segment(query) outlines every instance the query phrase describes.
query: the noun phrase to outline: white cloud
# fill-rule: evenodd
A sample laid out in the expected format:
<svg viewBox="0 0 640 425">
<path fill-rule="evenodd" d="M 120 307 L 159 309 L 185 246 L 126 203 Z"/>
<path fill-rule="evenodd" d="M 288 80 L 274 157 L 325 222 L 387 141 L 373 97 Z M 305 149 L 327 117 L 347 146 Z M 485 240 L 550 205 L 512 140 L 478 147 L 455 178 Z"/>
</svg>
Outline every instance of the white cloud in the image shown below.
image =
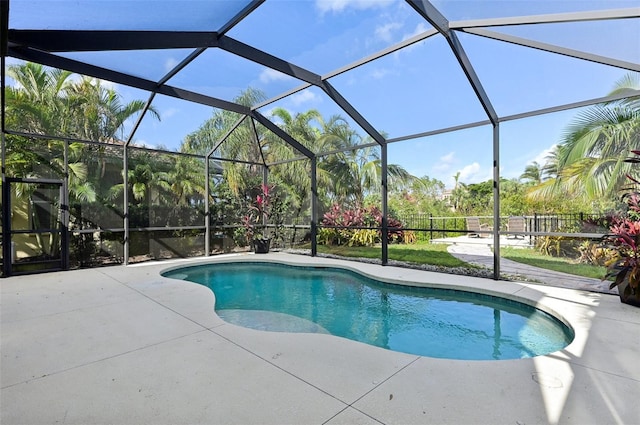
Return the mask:
<svg viewBox="0 0 640 425">
<path fill-rule="evenodd" d="M 165 71 L 168 72 L 170 71 L 178 65 L 179 61 L 174 58 L 169 58 L 165 61 L 164 65 Z"/>
<path fill-rule="evenodd" d="M 79 83 L 85 78 L 89 79 L 91 85 L 95 87 L 98 83 L 102 87 L 106 89 L 110 89 L 114 90 L 118 92 L 120 87 L 118 84 L 111 81 L 101 79 L 93 77 L 87 77 L 77 74 L 71 74 L 68 80 L 74 84 Z"/>
<path fill-rule="evenodd" d="M 451 169 L 453 164 L 455 161 L 455 152 L 452 151 L 446 155 L 440 157 L 438 162 L 433 168 L 434 171 L 439 172 L 445 172 Z"/>
<path fill-rule="evenodd" d="M 392 42 L 393 40 L 392 34 L 394 30 L 401 28 L 402 24 L 398 22 L 391 22 L 380 26 L 376 27 L 375 32 L 376 37 L 381 40 L 387 42 Z"/>
<path fill-rule="evenodd" d="M 266 110 L 262 113 L 266 116 L 270 117 L 270 120 L 276 124 L 281 124 L 282 122 L 281 118 L 272 114 L 275 108 L 271 108 L 273 109 Z M 278 107 L 285 110 L 290 113 L 289 114 L 293 115 L 293 113 L 289 110 L 288 109 L 283 107 Z"/>
<path fill-rule="evenodd" d="M 348 8 L 351 8 L 357 10 L 363 10 L 373 8 L 383 8 L 394 2 L 396 0 L 316 0 L 315 3 L 316 7 L 320 12 L 322 14 L 329 12 L 339 13 Z"/>
<path fill-rule="evenodd" d="M 372 78 L 377 80 L 381 79 L 392 72 L 388 69 L 382 68 L 376 68 L 369 74 Z"/>
<path fill-rule="evenodd" d="M 292 77 L 278 71 L 274 70 L 270 68 L 266 68 L 260 73 L 259 80 L 263 83 L 268 83 L 272 81 L 281 81 L 290 80 Z"/>
<path fill-rule="evenodd" d="M 156 146 L 142 139 L 138 140 L 136 138 L 131 144 L 138 147 L 143 147 L 147 148 L 152 149 L 156 148 Z"/>
<path fill-rule="evenodd" d="M 537 155 L 531 162 L 535 161 L 536 162 L 541 165 L 544 165 L 547 161 L 547 156 L 555 149 L 557 145 L 555 144 L 550 147 L 544 150 Z"/>
<path fill-rule="evenodd" d="M 416 25 L 415 29 L 411 32 L 403 35 L 402 39 L 403 41 L 411 38 L 415 36 L 423 33 L 431 28 L 426 24 L 421 22 Z M 394 57 L 398 57 L 401 54 L 406 53 L 410 51 L 421 43 L 415 43 L 402 49 L 394 53 Z"/>
<path fill-rule="evenodd" d="M 441 173 L 446 172 L 451 169 L 451 164 L 447 163 L 437 163 L 433 168 L 434 171 L 438 173 Z"/>
<path fill-rule="evenodd" d="M 451 151 L 453 152 L 448 153 L 448 154 L 441 157 L 438 159 L 442 162 L 448 163 L 452 163 L 454 161 L 455 157 L 455 152 Z"/>
<path fill-rule="evenodd" d="M 104 80 L 100 79 L 100 85 L 105 88 L 113 90 L 117 92 L 119 91 L 119 86 L 117 83 L 106 80 Z"/>
<path fill-rule="evenodd" d="M 161 121 L 162 120 L 170 118 L 178 113 L 179 113 L 180 110 L 177 108 L 168 108 L 160 113 L 161 117 Z"/>
<path fill-rule="evenodd" d="M 315 102 L 319 100 L 318 96 L 316 96 L 312 91 L 307 90 L 299 92 L 290 96 L 289 99 L 295 106 L 299 106 L 304 103 Z"/>
<path fill-rule="evenodd" d="M 458 171 L 460 171 L 459 181 L 467 184 L 482 181 L 484 180 L 479 178 L 479 174 L 481 170 L 480 163 L 475 162 L 474 163 L 467 165 Z"/>
<path fill-rule="evenodd" d="M 429 29 L 431 28 L 425 23 L 421 22 L 416 25 L 416 26 L 413 32 L 404 35 L 402 39 L 406 40 L 410 38 L 423 33 Z"/>
</svg>

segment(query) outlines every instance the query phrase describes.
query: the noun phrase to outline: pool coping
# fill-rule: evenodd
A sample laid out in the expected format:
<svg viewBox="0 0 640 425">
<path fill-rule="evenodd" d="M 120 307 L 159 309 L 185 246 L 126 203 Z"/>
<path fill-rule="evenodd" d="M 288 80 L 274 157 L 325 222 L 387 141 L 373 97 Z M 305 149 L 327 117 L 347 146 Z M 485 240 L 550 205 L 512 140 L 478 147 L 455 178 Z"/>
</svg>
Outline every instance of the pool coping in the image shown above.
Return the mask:
<svg viewBox="0 0 640 425">
<path fill-rule="evenodd" d="M 499 281 L 339 260 L 278 253 L 263 255 L 245 254 L 143 264 L 11 278 L 0 281 L 2 363 L 0 372 L 2 423 L 132 423 L 399 423 L 633 423 L 640 415 L 634 394 L 640 393 L 640 369 L 637 365 L 637 342 L 640 337 L 640 309 L 621 304 L 614 296 L 527 283 Z M 527 300 L 565 318 L 577 336 L 564 350 L 530 359 L 487 361 L 437 359 L 398 353 L 333 336 L 317 334 L 293 334 L 259 331 L 230 325 L 213 314 L 213 293 L 204 286 L 159 276 L 166 269 L 222 261 L 279 261 L 296 265 L 324 265 L 344 267 L 380 280 L 426 283 Z"/>
</svg>

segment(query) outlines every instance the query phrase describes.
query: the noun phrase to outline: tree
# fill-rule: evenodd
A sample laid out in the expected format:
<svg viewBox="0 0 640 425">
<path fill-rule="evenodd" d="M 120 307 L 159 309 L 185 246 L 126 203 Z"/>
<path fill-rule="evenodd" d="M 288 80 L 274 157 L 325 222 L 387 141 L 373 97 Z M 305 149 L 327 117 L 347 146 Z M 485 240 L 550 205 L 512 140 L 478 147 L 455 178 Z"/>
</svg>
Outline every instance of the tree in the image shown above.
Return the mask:
<svg viewBox="0 0 640 425">
<path fill-rule="evenodd" d="M 419 178 L 414 178 L 412 182 L 404 188 L 391 190 L 389 194 L 389 208 L 399 216 L 407 214 L 421 214 L 430 213 L 434 215 L 443 215 L 447 212 L 448 208 L 442 196 L 445 188 L 444 182 L 425 176 Z"/>
<path fill-rule="evenodd" d="M 241 124 L 223 141 L 223 137 L 243 117 L 236 113 L 224 110 L 214 110 L 213 116 L 203 123 L 200 128 L 186 137 L 181 147 L 181 151 L 201 155 L 207 155 L 214 147 L 219 146 L 213 157 L 232 159 L 251 163 L 255 165 L 229 162 L 223 162 L 223 176 L 233 193 L 239 196 L 249 189 L 247 183 L 262 172 L 257 164 L 263 163 L 263 153 L 261 147 L 265 132 L 262 127 L 256 126 L 254 132 L 254 126 L 249 117 L 245 117 Z M 247 88 L 233 101 L 244 106 L 251 107 L 266 99 L 266 95 L 258 89 Z"/>
<path fill-rule="evenodd" d="M 122 139 L 125 121 L 144 109 L 145 102 L 138 100 L 123 104 L 121 97 L 115 90 L 104 87 L 98 80 L 86 76 L 74 81 L 71 72 L 47 68 L 39 64 L 27 63 L 8 67 L 7 73 L 16 83 L 6 89 L 7 116 L 8 127 L 31 133 L 104 142 L 115 142 Z M 51 177 L 43 174 L 43 169 L 50 166 L 55 176 L 64 176 L 63 152 L 64 143 L 56 140 L 44 140 L 34 147 L 30 141 L 13 136 L 8 142 L 11 147 L 5 166 L 10 174 L 35 177 Z M 96 201 L 97 189 L 103 180 L 106 161 L 103 155 L 104 147 L 99 148 L 99 156 L 92 150 L 85 154 L 85 145 L 81 143 L 69 143 L 69 189 L 71 201 Z M 159 119 L 159 115 L 152 107 L 148 112 Z M 98 162 L 99 167 L 91 167 L 92 162 Z"/>
<path fill-rule="evenodd" d="M 533 161 L 531 164 L 527 165 L 523 173 L 520 177 L 521 180 L 525 180 L 526 184 L 536 185 L 541 183 L 542 179 L 543 172 L 543 168 L 537 161 Z"/>
<path fill-rule="evenodd" d="M 549 198 L 555 196 L 561 196 L 567 199 L 583 198 L 594 205 L 603 206 L 610 205 L 616 201 L 620 191 L 627 183 L 626 176 L 631 170 L 631 164 L 624 162 L 630 151 L 640 149 L 640 97 L 636 97 L 595 105 L 578 113 L 574 119 L 568 126 L 558 146 L 557 155 L 557 176 L 532 189 L 528 196 L 536 198 Z M 640 74 L 634 73 L 626 76 L 617 82 L 611 94 L 623 94 L 640 88 Z"/>
<path fill-rule="evenodd" d="M 544 181 L 557 178 L 559 173 L 559 158 L 558 145 L 554 145 L 551 151 L 547 154 L 545 158 L 545 162 L 542 168 L 542 180 Z"/>
<path fill-rule="evenodd" d="M 381 190 L 382 166 L 379 151 L 376 147 L 369 146 L 364 148 L 360 148 L 338 153 L 329 160 L 322 163 L 322 167 L 326 169 L 334 178 L 333 183 L 333 192 L 338 202 L 350 202 L 354 205 L 363 205 L 365 197 L 370 193 Z M 390 191 L 399 190 L 412 182 L 415 177 L 398 164 L 387 164 L 387 183 Z"/>
</svg>

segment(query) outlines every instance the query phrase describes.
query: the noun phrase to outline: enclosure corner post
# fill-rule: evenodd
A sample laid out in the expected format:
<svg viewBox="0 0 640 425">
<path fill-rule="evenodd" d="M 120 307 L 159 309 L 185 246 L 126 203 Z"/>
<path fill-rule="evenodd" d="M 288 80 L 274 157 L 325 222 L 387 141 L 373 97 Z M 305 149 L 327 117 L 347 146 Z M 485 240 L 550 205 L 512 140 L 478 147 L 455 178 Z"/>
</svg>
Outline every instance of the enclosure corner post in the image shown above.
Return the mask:
<svg viewBox="0 0 640 425">
<path fill-rule="evenodd" d="M 381 231 L 382 235 L 381 242 L 382 247 L 381 258 L 382 265 L 387 265 L 388 261 L 388 241 L 389 237 L 388 222 L 388 189 L 387 185 L 388 175 L 387 176 L 388 168 L 387 143 L 380 145 L 381 153 L 381 190 L 382 214 Z"/>
<path fill-rule="evenodd" d="M 317 226 L 318 216 L 317 205 L 318 201 L 317 199 L 318 195 L 317 186 L 317 160 L 314 155 L 311 159 L 311 256 L 317 256 Z"/>
<path fill-rule="evenodd" d="M 493 219 L 494 223 L 493 230 L 494 249 L 493 256 L 493 280 L 499 280 L 500 276 L 500 174 L 499 151 L 500 144 L 499 129 L 499 124 L 495 123 L 493 127 L 493 181 L 494 179 L 493 190 L 494 203 L 493 210 Z"/>
<path fill-rule="evenodd" d="M 11 245 L 10 223 L 11 217 L 11 203 L 9 187 L 8 188 L 5 166 L 5 133 L 0 131 L 0 139 L 2 147 L 1 153 L 2 157 L 2 227 L 2 249 L 3 257 L 2 268 L 3 276 L 7 277 L 11 275 L 11 264 L 12 260 Z"/>
<path fill-rule="evenodd" d="M 129 240 L 130 236 L 129 227 L 129 210 L 128 206 L 129 202 L 128 195 L 128 147 L 126 143 L 123 148 L 123 184 L 124 188 L 123 199 L 123 213 L 124 217 L 123 220 L 124 230 L 123 253 L 123 259 L 124 265 L 128 265 L 129 261 Z"/>
<path fill-rule="evenodd" d="M 266 164 L 262 166 L 263 174 L 262 181 L 263 187 L 267 188 L 268 187 L 269 175 L 269 170 Z M 265 230 L 265 236 L 266 236 L 268 221 L 268 217 L 266 213 L 267 212 L 264 212 L 262 218 L 262 223 L 263 227 Z"/>
<path fill-rule="evenodd" d="M 209 175 L 210 171 L 209 156 L 208 154 L 205 158 L 205 222 L 205 256 L 209 256 L 210 254 L 210 190 Z"/>
<path fill-rule="evenodd" d="M 70 265 L 70 241 L 71 237 L 70 228 L 69 179 L 69 141 L 64 141 L 64 175 L 61 197 L 61 240 L 62 270 L 68 270 Z"/>
<path fill-rule="evenodd" d="M 2 54 L 0 57 L 0 155 L 1 167 L 2 189 L 2 252 L 3 256 L 2 271 L 4 277 L 8 277 L 11 272 L 11 261 L 6 261 L 12 259 L 11 254 L 11 250 L 10 235 L 9 231 L 10 227 L 10 193 L 7 189 L 6 172 L 6 150 L 5 127 L 5 56 L 5 49 L 4 42 L 1 43 Z M 8 9 L 8 3 L 1 5 Z M 8 20 L 8 11 L 2 11 L 6 13 Z"/>
</svg>

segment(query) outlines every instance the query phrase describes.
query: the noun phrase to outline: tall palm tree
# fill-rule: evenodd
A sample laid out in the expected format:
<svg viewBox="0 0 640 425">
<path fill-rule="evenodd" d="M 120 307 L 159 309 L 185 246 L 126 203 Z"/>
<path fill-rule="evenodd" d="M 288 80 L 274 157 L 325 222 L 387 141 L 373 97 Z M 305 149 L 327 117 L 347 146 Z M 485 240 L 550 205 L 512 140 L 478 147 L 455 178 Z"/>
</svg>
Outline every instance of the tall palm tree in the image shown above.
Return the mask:
<svg viewBox="0 0 640 425">
<path fill-rule="evenodd" d="M 205 155 L 220 142 L 225 135 L 241 117 L 239 114 L 222 110 L 215 110 L 212 117 L 207 120 L 200 128 L 186 137 L 181 147 L 183 152 Z M 258 164 L 263 161 L 263 153 L 261 149 L 261 142 L 264 137 L 264 129 L 258 126 L 258 139 L 256 143 L 253 127 L 249 117 L 242 122 L 219 147 L 213 157 L 241 160 Z M 259 166 L 227 162 L 223 162 L 223 175 L 225 180 L 234 194 L 239 195 L 247 190 L 249 181 L 260 173 Z M 266 95 L 258 90 L 249 88 L 234 99 L 235 103 L 250 107 L 266 99 Z"/>
<path fill-rule="evenodd" d="M 606 200 L 614 201 L 618 197 L 619 193 L 628 183 L 626 175 L 632 171 L 632 165 L 625 162 L 631 150 L 640 150 L 640 97 L 633 97 L 624 100 L 595 105 L 579 113 L 567 128 L 558 146 L 557 157 L 557 176 L 532 190 L 528 195 L 534 198 L 541 198 L 560 195 L 568 197 L 583 198 L 595 202 Z M 634 73 L 626 76 L 617 82 L 611 94 L 627 93 L 631 90 L 640 89 L 640 74 Z"/>
<path fill-rule="evenodd" d="M 542 180 L 543 168 L 537 161 L 533 161 L 532 163 L 526 166 L 524 171 L 519 178 L 527 183 L 535 185 L 540 184 Z"/>
<path fill-rule="evenodd" d="M 63 135 L 68 128 L 68 117 L 72 112 L 68 110 L 65 100 L 65 90 L 71 85 L 70 72 L 56 69 L 49 69 L 39 64 L 31 63 L 16 65 L 10 65 L 7 69 L 7 74 L 16 84 L 6 87 L 7 120 L 9 125 L 14 129 L 38 134 L 55 135 Z"/>
<path fill-rule="evenodd" d="M 57 69 L 50 69 L 38 64 L 26 63 L 8 66 L 7 74 L 15 81 L 15 85 L 7 87 L 7 119 L 10 127 L 32 133 L 68 137 L 104 142 L 111 142 L 123 139 L 123 131 L 126 120 L 143 110 L 145 103 L 139 99 L 123 104 L 120 96 L 115 90 L 104 87 L 99 80 L 86 77 L 74 81 L 70 72 Z M 94 201 L 96 197 L 95 187 L 100 185 L 103 179 L 106 163 L 101 147 L 98 156 L 93 150 L 85 153 L 84 144 L 70 143 L 69 148 L 69 187 L 72 200 Z M 10 172 L 14 170 L 24 176 L 39 176 L 43 167 L 53 167 L 56 174 L 60 176 L 64 174 L 62 159 L 63 142 L 47 140 L 37 147 L 24 145 L 15 138 L 17 150 L 11 149 L 5 165 Z M 24 162 L 18 158 L 22 155 L 31 155 L 31 171 L 24 169 Z M 40 160 L 34 154 L 40 146 L 44 154 Z M 149 113 L 159 119 L 158 111 L 149 107 Z M 95 161 L 99 162 L 99 167 L 89 167 Z M 92 176 L 90 169 L 95 171 Z"/>
<path fill-rule="evenodd" d="M 179 206 L 189 206 L 204 198 L 205 192 L 204 184 L 202 177 L 204 165 L 195 158 L 180 156 L 175 159 L 173 167 L 167 172 L 167 179 L 169 183 L 169 188 L 172 198 L 172 203 Z"/>
<path fill-rule="evenodd" d="M 145 106 L 145 102 L 137 99 L 123 105 L 121 96 L 113 89 L 103 86 L 100 80 L 88 77 L 84 77 L 65 88 L 67 107 L 74 111 L 72 118 L 75 121 L 71 123 L 76 137 L 93 141 L 107 142 L 124 140 L 124 124 L 130 118 L 141 112 Z M 158 112 L 151 106 L 147 111 L 156 119 L 160 118 Z"/>
<path fill-rule="evenodd" d="M 311 172 L 311 162 L 306 160 L 297 160 L 272 167 L 271 173 L 278 186 L 277 190 L 285 192 L 290 205 L 294 212 L 291 216 L 291 220 L 296 220 L 302 213 L 304 207 L 310 205 Z M 325 124 L 321 114 L 316 110 L 311 110 L 293 115 L 284 108 L 275 108 L 270 114 L 282 121 L 280 125 L 284 131 L 310 150 L 322 149 L 320 145 L 320 130 Z M 284 143 L 277 136 L 267 131 L 264 145 L 267 149 L 269 160 L 283 160 L 291 159 L 302 156 L 290 146 Z M 320 168 L 318 176 L 321 180 L 323 176 Z M 295 232 L 292 237 L 295 239 Z"/>
<path fill-rule="evenodd" d="M 545 162 L 542 168 L 542 180 L 545 181 L 549 179 L 553 179 L 557 178 L 559 171 L 559 156 L 558 145 L 554 145 L 550 152 L 545 156 Z"/>
<path fill-rule="evenodd" d="M 351 150 L 337 154 L 323 165 L 334 178 L 333 191 L 338 201 L 352 202 L 357 205 L 362 205 L 367 194 L 375 192 L 381 188 L 380 183 L 382 179 L 382 166 L 378 147 L 368 147 Z M 398 189 L 412 182 L 414 177 L 401 166 L 396 164 L 387 164 L 388 187 Z"/>
</svg>

